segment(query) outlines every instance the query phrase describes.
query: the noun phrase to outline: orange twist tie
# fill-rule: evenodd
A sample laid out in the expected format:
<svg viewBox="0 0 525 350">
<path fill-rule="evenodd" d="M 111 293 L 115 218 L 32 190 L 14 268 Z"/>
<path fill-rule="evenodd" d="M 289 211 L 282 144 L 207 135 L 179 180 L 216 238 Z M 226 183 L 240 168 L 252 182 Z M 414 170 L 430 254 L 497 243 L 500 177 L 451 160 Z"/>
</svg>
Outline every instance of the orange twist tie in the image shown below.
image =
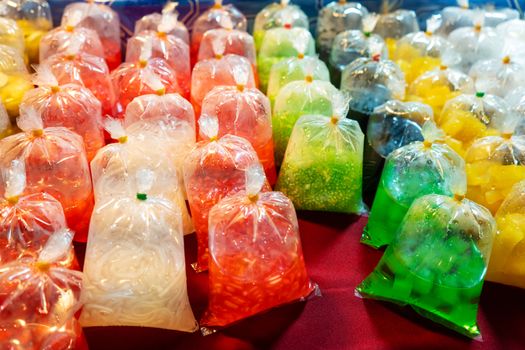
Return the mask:
<svg viewBox="0 0 525 350">
<path fill-rule="evenodd" d="M 299 53 L 297 56 L 298 59 L 303 59 L 305 57 L 304 53 Z"/>
<path fill-rule="evenodd" d="M 480 24 L 476 24 L 474 25 L 474 29 L 476 32 L 480 32 L 482 27 Z"/>
<path fill-rule="evenodd" d="M 140 68 L 144 68 L 146 67 L 148 62 L 145 60 L 139 60 L 138 64 Z"/>
<path fill-rule="evenodd" d="M 513 134 L 514 133 L 504 133 L 501 135 L 503 139 L 508 140 L 510 140 L 512 138 Z"/>
<path fill-rule="evenodd" d="M 237 89 L 241 92 L 243 92 L 245 88 L 246 87 L 242 84 L 237 84 Z"/>
<path fill-rule="evenodd" d="M 69 33 L 73 32 L 75 27 L 70 25 L 66 25 L 65 27 L 65 31 L 69 32 Z"/>
<path fill-rule="evenodd" d="M 440 70 L 447 70 L 448 68 L 448 66 L 446 65 L 440 65 Z"/>
<path fill-rule="evenodd" d="M 221 54 L 215 54 L 215 59 L 222 59 L 223 57 L 223 55 Z"/>
<path fill-rule="evenodd" d="M 47 262 L 37 262 L 35 265 L 37 269 L 41 272 L 45 273 L 48 272 L 51 267 L 51 264 Z"/>
<path fill-rule="evenodd" d="M 58 93 L 60 91 L 60 87 L 58 86 L 52 86 L 51 89 L 52 93 Z"/>
<path fill-rule="evenodd" d="M 17 204 L 19 200 L 19 196 L 14 196 L 6 198 L 6 201 L 11 205 L 15 205 Z"/>
<path fill-rule="evenodd" d="M 424 139 L 423 144 L 425 148 L 429 148 L 431 147 L 433 143 L 429 141 L 425 140 Z"/>
<path fill-rule="evenodd" d="M 33 129 L 31 133 L 34 138 L 37 138 L 43 136 L 43 132 L 44 133 L 42 129 L 35 129 L 34 131 Z"/>
<path fill-rule="evenodd" d="M 311 75 L 307 75 L 305 78 L 306 82 L 311 83 L 313 81 L 313 77 Z"/>
<path fill-rule="evenodd" d="M 464 199 L 465 199 L 465 195 L 464 194 L 462 195 L 458 194 L 454 194 L 454 197 L 453 197 L 455 201 L 460 202 Z"/>
<path fill-rule="evenodd" d="M 334 116 L 332 116 L 330 120 L 331 123 L 335 125 L 336 124 L 338 123 L 339 119 L 338 117 Z"/>
<path fill-rule="evenodd" d="M 65 57 L 66 59 L 71 61 L 75 59 L 76 55 L 70 54 L 71 55 L 66 55 Z"/>
<path fill-rule="evenodd" d="M 256 195 L 248 195 L 248 199 L 252 202 L 257 202 L 257 201 L 259 198 L 258 194 L 254 194 Z"/>
<path fill-rule="evenodd" d="M 122 144 L 122 143 L 126 143 L 128 140 L 128 136 L 124 135 L 126 136 L 122 136 L 117 139 L 118 142 Z"/>
<path fill-rule="evenodd" d="M 372 60 L 378 62 L 380 60 L 381 56 L 380 54 L 375 54 L 372 56 Z"/>
<path fill-rule="evenodd" d="M 164 86 L 163 88 L 161 88 L 155 91 L 156 94 L 160 96 L 165 95 L 166 90 Z"/>
<path fill-rule="evenodd" d="M 166 40 L 167 36 L 167 33 L 165 32 L 157 32 L 157 37 L 163 40 Z"/>
<path fill-rule="evenodd" d="M 511 60 L 510 57 L 511 56 L 506 55 L 508 56 L 506 56 L 502 59 L 502 63 L 505 64 L 509 64 Z"/>
<path fill-rule="evenodd" d="M 283 27 L 286 29 L 291 29 L 292 27 L 293 26 L 289 23 L 285 23 Z"/>
</svg>

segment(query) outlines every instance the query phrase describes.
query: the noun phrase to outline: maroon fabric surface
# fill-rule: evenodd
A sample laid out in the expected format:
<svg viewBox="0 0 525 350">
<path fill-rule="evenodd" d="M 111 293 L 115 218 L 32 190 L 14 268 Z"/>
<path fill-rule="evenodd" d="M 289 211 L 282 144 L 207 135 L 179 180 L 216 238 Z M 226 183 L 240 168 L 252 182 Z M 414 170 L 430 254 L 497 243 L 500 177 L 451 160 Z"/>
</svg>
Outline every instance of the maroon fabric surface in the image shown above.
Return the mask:
<svg viewBox="0 0 525 350">
<path fill-rule="evenodd" d="M 525 290 L 489 283 L 485 284 L 481 299 L 478 320 L 483 337 L 482 342 L 467 339 L 422 318 L 406 308 L 399 308 L 383 302 L 360 299 L 354 295 L 354 289 L 373 269 L 383 253 L 358 243 L 366 218 L 324 213 L 300 213 L 300 227 L 305 259 L 311 278 L 319 284 L 323 295 L 304 302 L 287 305 L 241 322 L 230 328 L 205 337 L 198 332 L 191 334 L 155 329 L 128 327 L 97 327 L 84 329 L 91 350 L 119 349 L 136 350 L 214 349 L 223 350 L 265 349 L 427 349 L 525 349 Z M 188 265 L 196 259 L 196 246 L 195 235 L 185 238 L 189 296 L 195 314 L 198 319 L 207 305 L 207 274 L 195 274 Z M 85 246 L 77 245 L 79 259 L 83 258 Z"/>
</svg>

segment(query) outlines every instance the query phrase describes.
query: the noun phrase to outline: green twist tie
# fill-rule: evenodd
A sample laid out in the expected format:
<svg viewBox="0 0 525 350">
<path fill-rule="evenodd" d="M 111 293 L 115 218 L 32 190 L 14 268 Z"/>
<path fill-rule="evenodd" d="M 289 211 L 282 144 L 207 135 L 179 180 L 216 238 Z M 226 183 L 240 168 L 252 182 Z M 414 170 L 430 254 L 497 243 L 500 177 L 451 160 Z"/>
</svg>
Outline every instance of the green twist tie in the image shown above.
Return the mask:
<svg viewBox="0 0 525 350">
<path fill-rule="evenodd" d="M 364 36 L 366 37 L 370 37 L 371 36 L 371 32 L 365 31 L 367 32 L 363 32 Z"/>
<path fill-rule="evenodd" d="M 147 194 L 143 193 L 137 193 L 136 198 L 139 200 L 143 201 L 147 200 Z"/>
<path fill-rule="evenodd" d="M 476 92 L 476 97 L 481 98 L 483 98 L 485 95 L 485 93 L 483 92 Z"/>
</svg>

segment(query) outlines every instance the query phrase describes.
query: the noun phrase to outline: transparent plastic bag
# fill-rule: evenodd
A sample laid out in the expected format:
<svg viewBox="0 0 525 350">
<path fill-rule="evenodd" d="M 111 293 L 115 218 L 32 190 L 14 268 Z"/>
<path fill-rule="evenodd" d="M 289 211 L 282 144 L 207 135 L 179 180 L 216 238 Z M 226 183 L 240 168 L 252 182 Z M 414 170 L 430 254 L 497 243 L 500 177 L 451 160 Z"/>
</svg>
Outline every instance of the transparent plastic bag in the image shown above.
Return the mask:
<svg viewBox="0 0 525 350">
<path fill-rule="evenodd" d="M 57 200 L 45 192 L 25 193 L 26 177 L 24 164 L 18 160 L 13 160 L 9 168 L 4 168 L 2 175 L 4 191 L 3 196 L 0 200 L 0 265 L 26 257 L 32 257 L 36 259 L 56 232 L 67 229 L 63 208 Z M 65 267 L 74 267 L 77 263 L 72 245 L 68 252 L 55 261 L 56 264 Z"/>
<path fill-rule="evenodd" d="M 98 99 L 86 88 L 76 84 L 68 84 L 60 85 L 48 66 L 43 66 L 37 69 L 36 77 L 32 80 L 37 87 L 25 94 L 21 104 L 21 108 L 32 107 L 36 109 L 40 115 L 42 119 L 44 127 L 65 127 L 76 133 L 83 137 L 87 157 L 89 162 L 93 158 L 98 150 L 105 145 L 102 124 L 101 105 Z"/>
<path fill-rule="evenodd" d="M 395 52 L 391 59 L 397 63 L 405 74 L 405 78 L 408 84 L 412 83 L 416 79 L 422 74 L 439 67 L 443 64 L 453 66 L 459 63 L 461 59 L 460 55 L 456 53 L 451 43 L 446 39 L 438 35 L 434 34 L 440 23 L 431 17 L 427 22 L 427 28 L 425 32 L 417 32 L 408 34 L 397 41 Z"/>
<path fill-rule="evenodd" d="M 154 172 L 158 181 L 150 190 L 150 194 L 158 197 L 162 197 L 172 202 L 180 210 L 184 233 L 188 234 L 194 231 L 192 222 L 187 209 L 182 174 L 182 164 L 195 143 L 195 132 L 193 126 L 182 120 L 158 115 L 157 119 L 145 119 L 132 122 L 128 120 L 125 130 L 118 120 L 109 119 L 106 123 L 107 130 L 118 143 L 112 143 L 101 149 L 91 163 L 91 169 L 96 203 L 104 198 L 127 193 L 129 185 L 134 185 L 134 181 L 128 179 L 145 166 Z M 159 154 L 166 155 L 159 158 Z M 130 193 L 135 193 L 133 188 Z"/>
<path fill-rule="evenodd" d="M 15 131 L 10 121 L 9 116 L 3 104 L 0 99 L 0 139 L 1 139 L 14 133 Z"/>
<path fill-rule="evenodd" d="M 281 165 L 293 127 L 299 118 L 304 115 L 323 115 L 329 117 L 333 115 L 333 101 L 341 96 L 341 92 L 328 81 L 314 80 L 311 71 L 312 66 L 305 68 L 306 74 L 305 79 L 290 82 L 280 89 L 279 93 L 276 98 L 272 118 L 272 122 L 275 158 L 276 164 Z"/>
<path fill-rule="evenodd" d="M 525 180 L 514 185 L 514 186 L 498 210 L 495 217 L 499 233 L 495 235 L 491 258 L 487 273 L 487 280 L 490 281 L 518 287 L 525 288 L 525 228 Z"/>
<path fill-rule="evenodd" d="M 11 47 L 17 50 L 23 56 L 25 48 L 24 40 L 24 36 L 22 31 L 18 25 L 15 20 L 8 18 L 0 17 L 0 44 Z"/>
<path fill-rule="evenodd" d="M 523 66 L 512 59 L 511 56 L 505 56 L 501 59 L 497 58 L 479 61 L 474 64 L 470 70 L 469 75 L 475 82 L 475 86 L 478 91 L 483 91 L 487 93 L 503 97 L 515 90 L 522 85 L 525 80 L 525 72 Z"/>
<path fill-rule="evenodd" d="M 58 53 L 46 59 L 40 66 L 48 66 L 51 70 L 58 81 L 60 85 L 73 83 L 84 86 L 93 93 L 101 103 L 102 107 L 102 114 L 112 116 L 116 115 L 116 105 L 117 97 L 109 73 L 109 69 L 104 59 L 87 53 L 81 52 L 81 41 L 77 41 L 76 37 L 71 37 L 71 43 L 64 53 Z"/>
<path fill-rule="evenodd" d="M 279 174 L 276 190 L 281 191 L 291 199 L 297 209 L 361 214 L 365 211 L 362 196 L 363 152 L 364 135 L 355 121 L 345 118 L 348 108 L 347 100 L 344 95 L 334 98 L 332 116 L 316 115 L 304 115 L 295 123 Z"/>
<path fill-rule="evenodd" d="M 291 4 L 289 0 L 281 0 L 280 3 L 274 2 L 266 6 L 256 15 L 254 25 L 253 34 L 257 52 L 261 48 L 264 37 L 267 30 L 274 28 L 284 27 L 287 22 L 291 27 L 295 27 L 309 29 L 309 21 L 307 15 L 303 12 L 299 6 Z"/>
<path fill-rule="evenodd" d="M 458 7 L 446 7 L 441 11 L 440 16 L 442 20 L 442 24 L 437 32 L 440 35 L 447 36 L 454 30 L 463 27 L 468 27 L 474 25 L 477 18 L 479 17 L 480 9 L 470 9 L 468 1 L 462 0 L 458 0 Z M 503 23 L 508 23 L 507 21 L 518 19 L 520 16 L 519 12 L 514 9 L 508 8 L 500 8 L 496 9 L 488 3 L 482 10 L 482 14 L 485 25 L 489 27 L 495 27 Z"/>
<path fill-rule="evenodd" d="M 406 99 L 410 101 L 422 102 L 432 107 L 436 121 L 440 118 L 441 112 L 446 102 L 462 94 L 471 94 L 475 93 L 474 82 L 469 76 L 457 70 L 449 68 L 448 66 L 442 65 L 438 68 L 424 73 L 411 83 L 408 88 Z"/>
<path fill-rule="evenodd" d="M 385 164 L 371 210 L 367 224 L 362 235 L 361 242 L 373 247 L 378 248 L 391 243 L 394 239 L 402 221 L 411 205 L 416 199 L 429 194 L 439 194 L 453 197 L 453 189 L 466 187 L 465 162 L 458 154 L 445 144 L 439 143 L 442 136 L 440 132 L 432 122 L 428 122 L 423 125 L 424 142 L 414 142 L 397 149 L 390 153 L 386 159 Z"/>
<path fill-rule="evenodd" d="M 191 80 L 191 102 L 194 108 L 196 116 L 200 116 L 201 112 L 202 102 L 205 96 L 216 86 L 235 86 L 236 84 L 233 73 L 235 67 L 240 67 L 249 70 L 250 74 L 246 83 L 247 88 L 256 88 L 252 67 L 249 60 L 244 57 L 233 54 L 223 55 L 225 49 L 224 42 L 218 40 L 213 42 L 213 48 L 215 53 L 215 57 L 197 62 L 193 70 Z"/>
<path fill-rule="evenodd" d="M 221 25 L 228 22 L 223 19 L 228 18 L 231 24 L 233 29 L 245 31 L 247 30 L 247 18 L 232 4 L 223 5 L 221 0 L 214 0 L 214 5 L 199 16 L 196 20 L 193 25 L 191 39 L 191 45 L 190 49 L 192 66 L 196 63 L 201 41 L 204 33 L 211 29 L 221 28 Z"/>
<path fill-rule="evenodd" d="M 77 26 L 91 29 L 97 32 L 104 49 L 104 57 L 110 70 L 115 69 L 121 62 L 121 50 L 120 27 L 120 22 L 118 14 L 108 6 L 101 2 L 90 1 L 86 2 L 77 2 L 68 4 L 64 9 L 61 25 L 65 26 L 69 22 L 71 17 L 80 19 Z"/>
<path fill-rule="evenodd" d="M 268 81 L 267 94 L 273 107 L 275 104 L 275 100 L 280 90 L 287 84 L 293 81 L 304 80 L 309 72 L 314 80 L 330 81 L 330 74 L 325 63 L 315 56 L 305 56 L 306 47 L 304 42 L 294 43 L 299 54 L 295 57 L 291 57 L 280 61 L 272 66 L 270 72 Z"/>
<path fill-rule="evenodd" d="M 336 86 L 340 86 L 341 79 L 341 75 L 346 66 L 350 64 L 358 58 L 365 57 L 373 58 L 371 57 L 377 53 L 384 59 L 388 59 L 388 51 L 385 42 L 379 35 L 371 33 L 379 16 L 367 16 L 364 20 L 364 30 L 349 30 L 341 32 L 335 36 L 328 60 L 332 81 Z M 374 23 L 368 24 L 369 21 Z"/>
<path fill-rule="evenodd" d="M 135 192 L 107 197 L 97 201 L 90 226 L 90 238 L 87 245 L 84 269 L 84 285 L 81 300 L 85 303 L 79 320 L 84 327 L 99 326 L 136 326 L 160 328 L 190 332 L 195 331 L 198 327 L 192 312 L 187 293 L 184 245 L 180 212 L 169 200 L 148 194 L 155 181 L 160 181 L 150 169 L 140 169 L 133 178 Z"/>
<path fill-rule="evenodd" d="M 316 39 L 317 49 L 322 59 L 327 60 L 330 54 L 335 36 L 342 32 L 349 30 L 361 30 L 363 26 L 363 19 L 368 15 L 368 11 L 362 4 L 355 2 L 348 2 L 345 0 L 331 2 L 324 6 L 319 12 L 317 20 Z"/>
<path fill-rule="evenodd" d="M 315 43 L 311 34 L 307 29 L 298 27 L 293 28 L 286 22 L 284 27 L 274 28 L 266 31 L 257 59 L 257 64 L 260 82 L 260 88 L 263 92 L 267 91 L 269 77 L 272 66 L 287 58 L 296 57 L 300 54 L 307 56 L 315 56 Z M 303 47 L 305 51 L 299 52 L 298 47 Z"/>
<path fill-rule="evenodd" d="M 512 117 L 509 113 L 508 107 L 504 100 L 494 95 L 487 95 L 481 91 L 475 94 L 463 94 L 456 97 L 446 103 L 442 111 L 441 115 L 437 120 L 438 126 L 447 134 L 446 143 L 463 157 L 465 153 L 473 142 L 478 139 L 487 136 L 500 134 L 503 126 Z"/>
<path fill-rule="evenodd" d="M 208 269 L 208 219 L 211 208 L 227 195 L 243 190 L 245 185 L 245 173 L 252 164 L 259 164 L 259 160 L 255 151 L 247 140 L 237 136 L 226 135 L 218 139 L 219 126 L 217 118 L 208 116 L 202 116 L 199 120 L 200 134 L 205 140 L 199 142 L 186 159 L 183 170 L 185 187 L 197 237 L 198 249 L 197 263 L 193 264 L 194 269 L 199 272 Z M 266 183 L 263 189 L 271 190 L 270 186 Z"/>
<path fill-rule="evenodd" d="M 19 115 L 19 105 L 25 93 L 33 88 L 33 84 L 31 82 L 31 78 L 25 66 L 23 58 L 20 52 L 14 48 L 0 44 L 0 100 L 4 105 L 12 121 L 14 122 L 15 117 Z"/>
<path fill-rule="evenodd" d="M 362 296 L 410 306 L 423 316 L 471 338 L 481 336 L 476 321 L 479 299 L 487 266 L 489 261 L 496 225 L 492 216 L 487 209 L 459 195 L 452 197 L 434 194 L 422 197 L 414 201 L 404 218 L 394 241 L 390 244 L 376 268 L 355 290 Z"/>
<path fill-rule="evenodd" d="M 513 185 L 525 179 L 525 135 L 512 135 L 521 118 L 511 113 L 511 118 L 507 119 L 501 129 L 501 135 L 484 137 L 479 139 L 472 144 L 465 155 L 468 184 L 467 197 L 488 208 L 491 212 L 495 214 L 503 201 L 511 191 Z"/>
<path fill-rule="evenodd" d="M 168 2 L 164 7 L 161 13 L 152 13 L 144 16 L 135 22 L 135 29 L 134 34 L 136 35 L 144 31 L 152 30 L 156 32 L 161 24 L 168 24 L 168 29 L 165 34 L 173 35 L 183 41 L 190 46 L 189 32 L 186 26 L 178 19 L 179 13 L 175 10 L 179 2 Z"/>
<path fill-rule="evenodd" d="M 370 145 L 378 154 L 385 158 L 393 151 L 412 142 L 424 140 L 422 130 L 423 125 L 427 122 L 434 120 L 432 109 L 427 105 L 417 102 L 403 102 L 396 100 L 391 100 L 376 108 L 368 121 L 367 138 Z"/>
<path fill-rule="evenodd" d="M 75 233 L 75 241 L 86 242 L 89 221 L 93 205 L 93 197 L 90 173 L 82 138 L 77 134 L 64 127 L 54 127 L 44 128 L 42 120 L 37 111 L 31 107 L 27 107 L 21 111 L 21 115 L 18 120 L 18 126 L 24 132 L 0 139 L 0 152 L 3 156 L 0 160 L 0 167 L 7 168 L 13 160 L 18 159 L 25 164 L 27 184 L 26 189 L 28 193 L 46 192 L 62 203 L 68 225 Z M 0 192 L 5 191 L 4 184 L 0 184 Z"/>
<path fill-rule="evenodd" d="M 223 28 L 211 29 L 204 34 L 201 42 L 197 61 L 213 58 L 215 57 L 213 46 L 215 41 L 222 41 L 225 48 L 223 54 L 235 54 L 247 58 L 251 65 L 256 83 L 258 86 L 258 76 L 257 69 L 256 54 L 253 37 L 245 31 L 235 30 L 231 28 L 231 24 L 227 25 L 223 25 Z"/>
<path fill-rule="evenodd" d="M 88 28 L 78 27 L 78 23 L 73 22 L 73 18 L 70 18 L 70 22 L 66 25 L 55 28 L 45 34 L 40 41 L 40 48 L 39 52 L 40 58 L 40 62 L 44 62 L 49 57 L 56 54 L 66 54 L 70 45 L 77 45 L 76 42 L 80 43 L 79 53 L 82 52 L 99 57 L 104 58 L 104 49 L 96 31 Z"/>
<path fill-rule="evenodd" d="M 210 243 L 209 300 L 208 307 L 201 320 L 201 324 L 206 327 L 203 333 L 215 327 L 224 327 L 245 318 L 284 304 L 299 300 L 303 300 L 319 288 L 309 278 L 304 261 L 295 209 L 291 201 L 280 192 L 261 192 L 266 178 L 260 166 L 256 165 L 250 167 L 246 173 L 246 182 L 245 189 L 238 193 L 224 198 L 211 209 L 209 219 Z"/>
<path fill-rule="evenodd" d="M 170 63 L 163 58 L 153 56 L 153 40 L 146 40 L 141 48 L 140 56 L 137 61 L 123 63 L 111 73 L 111 78 L 117 97 L 117 117 L 123 119 L 124 115 L 127 106 L 135 97 L 143 95 L 157 93 L 151 86 L 149 77 L 154 76 L 161 80 L 163 93 L 179 93 L 184 96 L 185 90 L 178 84 L 179 78 L 177 73 Z"/>
<path fill-rule="evenodd" d="M 228 134 L 244 138 L 251 143 L 258 156 L 270 184 L 276 184 L 276 173 L 274 157 L 274 149 L 272 133 L 272 124 L 271 109 L 269 100 L 258 88 L 245 88 L 249 73 L 240 67 L 235 67 L 233 72 L 236 86 L 219 86 L 210 91 L 203 100 L 202 115 L 216 117 L 219 124 L 218 136 L 221 137 Z"/>
<path fill-rule="evenodd" d="M 396 49 L 396 41 L 409 33 L 418 32 L 419 28 L 417 17 L 415 12 L 411 10 L 399 9 L 392 12 L 388 12 L 388 9 L 382 9 L 384 10 L 374 28 L 373 32 L 385 39 L 386 44 L 388 48 L 389 57 L 393 57 Z M 383 4 L 387 4 L 387 2 L 383 2 Z"/>
<path fill-rule="evenodd" d="M 452 44 L 455 51 L 459 54 L 461 58 L 458 64 L 453 66 L 467 74 L 472 67 L 477 61 L 495 58 L 499 57 L 503 48 L 504 40 L 496 33 L 495 29 L 484 26 L 483 20 L 481 12 L 473 27 L 465 27 L 457 29 L 450 33 L 448 40 Z"/>
<path fill-rule="evenodd" d="M 69 230 L 62 230 L 55 233 L 48 241 L 45 247 L 36 259 L 28 256 L 0 266 L 0 326 L 2 333 L 0 340 L 0 349 L 15 349 L 38 350 L 42 349 L 71 350 L 87 350 L 87 345 L 81 328 L 74 316 L 80 307 L 79 299 L 82 286 L 82 273 L 57 265 L 56 261 L 61 259 L 72 250 L 71 242 L 72 234 Z"/>
<path fill-rule="evenodd" d="M 171 30 L 171 26 L 176 22 L 173 22 L 169 25 L 160 24 L 158 30 L 152 31 L 144 31 L 131 37 L 127 43 L 126 58 L 126 62 L 136 62 L 145 59 L 141 56 L 145 50 L 150 50 L 147 46 L 151 45 L 151 53 L 150 58 L 163 58 L 169 63 L 175 72 L 177 84 L 181 89 L 179 93 L 189 100 L 190 93 L 191 71 L 190 64 L 189 47 L 184 41 L 173 35 L 167 33 Z"/>
</svg>

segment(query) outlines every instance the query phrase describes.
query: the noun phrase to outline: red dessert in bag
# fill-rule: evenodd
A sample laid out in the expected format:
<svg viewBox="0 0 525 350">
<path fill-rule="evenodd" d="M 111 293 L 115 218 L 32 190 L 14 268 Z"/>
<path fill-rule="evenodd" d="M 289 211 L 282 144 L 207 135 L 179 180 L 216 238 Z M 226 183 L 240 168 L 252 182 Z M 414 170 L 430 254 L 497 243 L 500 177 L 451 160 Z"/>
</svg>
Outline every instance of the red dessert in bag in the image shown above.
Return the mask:
<svg viewBox="0 0 525 350">
<path fill-rule="evenodd" d="M 250 167 L 246 173 L 246 189 L 226 197 L 211 209 L 209 216 L 209 304 L 201 320 L 204 333 L 214 328 L 227 326 L 242 319 L 284 304 L 305 298 L 318 288 L 309 278 L 305 266 L 295 210 L 291 201 L 282 192 L 261 192 L 265 180 L 262 168 L 258 165 Z"/>
<path fill-rule="evenodd" d="M 252 164 L 259 164 L 259 160 L 251 144 L 245 139 L 231 135 L 225 135 L 217 140 L 218 124 L 216 117 L 202 116 L 199 121 L 201 137 L 206 140 L 198 143 L 186 159 L 183 169 L 186 191 L 198 242 L 198 261 L 193 266 L 197 272 L 206 270 L 208 262 L 208 218 L 209 210 L 221 199 L 227 195 L 244 189 L 245 183 L 245 172 Z M 265 183 L 264 190 L 271 190 L 269 184 Z"/>
<path fill-rule="evenodd" d="M 35 109 L 27 107 L 21 110 L 21 115 L 18 120 L 18 126 L 23 132 L 5 138 L 0 141 L 0 168 L 6 168 L 10 166 L 12 161 L 17 159 L 24 163 L 26 174 L 26 192 L 31 193 L 46 192 L 58 200 L 62 204 L 68 225 L 75 233 L 75 241 L 86 242 L 90 217 L 93 206 L 93 198 L 92 187 L 88 163 L 82 138 L 77 134 L 64 127 L 54 127 L 44 128 L 41 117 Z M 0 184 L 0 194 L 5 192 L 4 184 Z"/>
</svg>

